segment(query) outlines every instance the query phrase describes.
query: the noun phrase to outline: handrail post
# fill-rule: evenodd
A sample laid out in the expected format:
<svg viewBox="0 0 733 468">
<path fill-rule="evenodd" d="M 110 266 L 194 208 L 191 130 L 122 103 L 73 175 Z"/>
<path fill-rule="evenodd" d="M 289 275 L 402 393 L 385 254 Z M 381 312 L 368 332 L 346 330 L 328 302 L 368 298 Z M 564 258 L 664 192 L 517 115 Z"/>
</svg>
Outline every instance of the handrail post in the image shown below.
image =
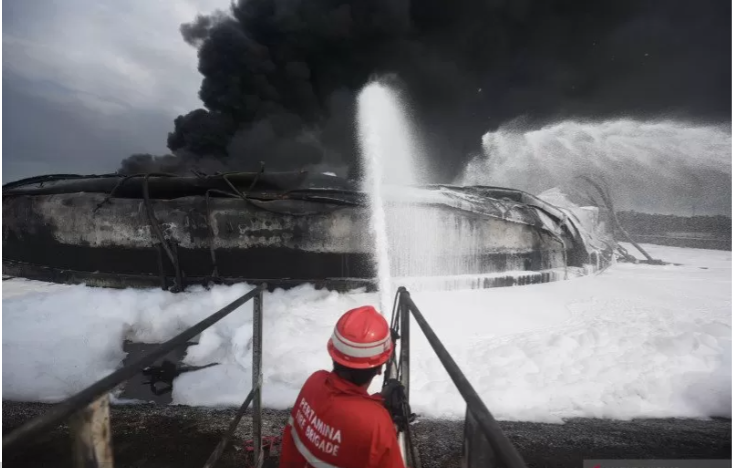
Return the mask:
<svg viewBox="0 0 733 468">
<path fill-rule="evenodd" d="M 253 301 L 253 355 L 252 378 L 252 386 L 254 391 L 253 408 L 253 430 L 254 464 L 255 468 L 260 468 L 263 462 L 262 445 L 262 402 L 261 395 L 263 375 L 262 368 L 262 348 L 263 318 L 262 312 L 263 300 L 263 293 L 261 288 Z"/>
<path fill-rule="evenodd" d="M 266 285 L 260 285 L 258 293 L 253 298 L 253 367 L 252 388 L 232 420 L 227 431 L 217 445 L 205 464 L 203 468 L 214 468 L 220 459 L 234 434 L 243 416 L 251 403 L 256 401 L 253 411 L 253 428 L 254 466 L 258 468 L 262 466 L 264 459 L 262 455 L 261 417 L 261 400 L 254 400 L 259 397 L 262 384 L 262 335 L 263 313 L 263 291 Z"/>
<path fill-rule="evenodd" d="M 111 443 L 111 435 L 109 405 L 109 395 L 105 394 L 70 417 L 69 426 L 72 437 L 73 451 L 73 468 L 114 468 L 113 455 Z"/>
<path fill-rule="evenodd" d="M 400 353 L 400 380 L 404 388 L 407 401 L 409 401 L 410 371 L 410 313 L 406 304 L 401 295 L 399 306 L 400 314 L 400 338 L 401 342 Z"/>
<path fill-rule="evenodd" d="M 410 311 L 406 301 L 404 300 L 405 294 L 409 294 L 404 287 L 400 295 L 398 307 L 400 322 L 400 338 L 401 342 L 400 353 L 399 373 L 400 381 L 404 388 L 406 400 L 409 404 L 410 375 Z M 407 466 L 414 468 L 418 468 L 422 467 L 419 455 L 414 443 L 409 424 L 405 428 L 404 436 L 409 440 L 409 451 L 403 454 Z"/>
</svg>

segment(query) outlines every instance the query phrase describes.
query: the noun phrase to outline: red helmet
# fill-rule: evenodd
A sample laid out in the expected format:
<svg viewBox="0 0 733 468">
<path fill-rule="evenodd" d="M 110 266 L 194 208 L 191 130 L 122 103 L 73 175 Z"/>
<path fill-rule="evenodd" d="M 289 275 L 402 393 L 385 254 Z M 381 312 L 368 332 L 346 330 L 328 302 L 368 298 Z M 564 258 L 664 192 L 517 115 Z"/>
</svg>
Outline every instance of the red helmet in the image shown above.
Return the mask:
<svg viewBox="0 0 733 468">
<path fill-rule="evenodd" d="M 391 354 L 393 346 L 389 325 L 383 316 L 377 312 L 373 306 L 363 306 L 348 311 L 338 320 L 327 346 L 328 352 L 334 361 L 348 368 L 363 369 L 377 367 L 387 362 Z"/>
</svg>

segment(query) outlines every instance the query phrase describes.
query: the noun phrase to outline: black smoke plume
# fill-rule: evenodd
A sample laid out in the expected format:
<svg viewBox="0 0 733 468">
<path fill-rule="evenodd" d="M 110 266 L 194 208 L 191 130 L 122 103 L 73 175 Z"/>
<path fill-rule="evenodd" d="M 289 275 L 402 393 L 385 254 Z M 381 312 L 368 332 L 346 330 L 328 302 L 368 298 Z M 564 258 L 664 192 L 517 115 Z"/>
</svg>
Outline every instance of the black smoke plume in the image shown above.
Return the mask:
<svg viewBox="0 0 733 468">
<path fill-rule="evenodd" d="M 482 134 L 520 116 L 532 123 L 564 118 L 677 117 L 702 121 L 729 122 L 731 110 L 731 2 L 723 0 L 299 0 L 240 0 L 228 12 L 199 17 L 180 28 L 185 40 L 199 49 L 199 70 L 204 78 L 198 95 L 206 107 L 177 118 L 167 143 L 174 156 L 161 159 L 134 156 L 123 164 L 125 170 L 158 170 L 181 171 L 204 167 L 228 170 L 257 170 L 262 160 L 270 171 L 318 167 L 355 175 L 357 153 L 354 130 L 354 102 L 356 93 L 372 77 L 395 72 L 405 87 L 438 181 L 451 181 L 472 153 L 480 150 Z"/>
</svg>

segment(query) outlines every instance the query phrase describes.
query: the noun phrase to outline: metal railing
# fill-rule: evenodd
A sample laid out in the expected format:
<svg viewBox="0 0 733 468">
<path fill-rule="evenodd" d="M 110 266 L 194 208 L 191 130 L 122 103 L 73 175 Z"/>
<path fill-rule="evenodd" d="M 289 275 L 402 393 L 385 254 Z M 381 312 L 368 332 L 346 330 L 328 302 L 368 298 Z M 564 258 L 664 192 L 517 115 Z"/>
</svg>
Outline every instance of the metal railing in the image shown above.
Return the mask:
<svg viewBox="0 0 733 468">
<path fill-rule="evenodd" d="M 113 468 L 113 458 L 109 410 L 109 392 L 179 346 L 184 344 L 252 299 L 253 303 L 253 342 L 252 389 L 230 423 L 227 430 L 203 467 L 213 468 L 221 457 L 248 407 L 253 403 L 253 423 L 254 467 L 261 468 L 264 461 L 262 446 L 262 411 L 261 400 L 262 378 L 262 344 L 263 294 L 267 285 L 262 284 L 188 329 L 125 366 L 64 401 L 48 412 L 26 423 L 3 438 L 3 450 L 14 450 L 54 428 L 68 418 L 73 440 L 74 467 L 96 467 Z M 467 405 L 464 439 L 464 464 L 465 468 L 490 467 L 527 468 L 524 461 L 499 426 L 481 399 L 425 319 L 405 288 L 401 286 L 396 295 L 391 327 L 400 337 L 400 351 L 387 364 L 386 375 L 401 381 L 409 402 L 410 358 L 410 313 L 412 315 L 459 391 Z M 406 466 L 420 468 L 421 461 L 408 424 L 400 439 Z"/>
<path fill-rule="evenodd" d="M 113 462 L 109 410 L 109 392 L 176 348 L 183 345 L 249 301 L 253 299 L 253 342 L 252 389 L 232 421 L 227 431 L 204 466 L 210 468 L 219 460 L 248 406 L 253 402 L 254 467 L 262 467 L 262 409 L 261 404 L 262 372 L 262 345 L 263 293 L 266 289 L 266 284 L 261 284 L 254 289 L 198 323 L 128 364 L 65 400 L 46 413 L 35 418 L 3 437 L 2 445 L 4 451 L 12 451 L 30 442 L 35 438 L 53 429 L 65 420 L 70 419 L 70 430 L 73 435 L 73 450 L 74 466 L 113 468 Z"/>
<path fill-rule="evenodd" d="M 526 464 L 512 443 L 503 432 L 482 400 L 439 339 L 415 304 L 406 288 L 400 286 L 396 295 L 391 327 L 399 337 L 400 344 L 399 363 L 396 357 L 387 363 L 386 375 L 392 378 L 398 378 L 404 386 L 406 396 L 409 402 L 410 312 L 414 318 L 466 403 L 467 407 L 464 434 L 464 468 L 491 468 L 495 467 L 526 468 Z M 404 456 L 407 467 L 420 468 L 419 455 L 410 434 L 408 425 Z"/>
</svg>

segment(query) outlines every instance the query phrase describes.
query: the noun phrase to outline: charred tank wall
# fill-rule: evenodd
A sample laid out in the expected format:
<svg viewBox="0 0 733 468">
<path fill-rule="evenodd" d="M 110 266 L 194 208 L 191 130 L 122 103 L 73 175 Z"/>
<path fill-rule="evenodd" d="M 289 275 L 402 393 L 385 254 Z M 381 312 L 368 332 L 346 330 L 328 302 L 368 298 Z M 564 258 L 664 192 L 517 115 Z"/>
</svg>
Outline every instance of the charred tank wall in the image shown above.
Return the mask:
<svg viewBox="0 0 733 468">
<path fill-rule="evenodd" d="M 375 276 L 371 255 L 373 243 L 368 221 L 368 212 L 364 207 L 282 199 L 269 201 L 211 198 L 197 197 L 149 201 L 167 242 L 173 246 L 182 269 L 189 282 L 203 282 L 215 275 L 236 280 L 290 279 L 296 282 L 351 278 L 371 279 Z M 158 247 L 159 241 L 151 227 L 145 203 L 141 199 L 115 198 L 104 204 L 105 195 L 89 193 L 3 197 L 3 266 L 23 264 L 27 275 L 29 265 L 58 271 L 91 272 L 108 276 L 123 275 L 158 277 L 163 268 L 167 276 L 174 273 Z M 535 227 L 437 205 L 394 205 L 387 209 L 394 228 L 389 234 L 399 252 L 393 265 L 394 276 L 434 276 L 489 273 L 508 271 L 540 271 L 564 266 L 566 245 L 556 237 Z M 418 235 L 407 230 L 419 229 Z M 215 263 L 212 258 L 212 239 Z"/>
</svg>

